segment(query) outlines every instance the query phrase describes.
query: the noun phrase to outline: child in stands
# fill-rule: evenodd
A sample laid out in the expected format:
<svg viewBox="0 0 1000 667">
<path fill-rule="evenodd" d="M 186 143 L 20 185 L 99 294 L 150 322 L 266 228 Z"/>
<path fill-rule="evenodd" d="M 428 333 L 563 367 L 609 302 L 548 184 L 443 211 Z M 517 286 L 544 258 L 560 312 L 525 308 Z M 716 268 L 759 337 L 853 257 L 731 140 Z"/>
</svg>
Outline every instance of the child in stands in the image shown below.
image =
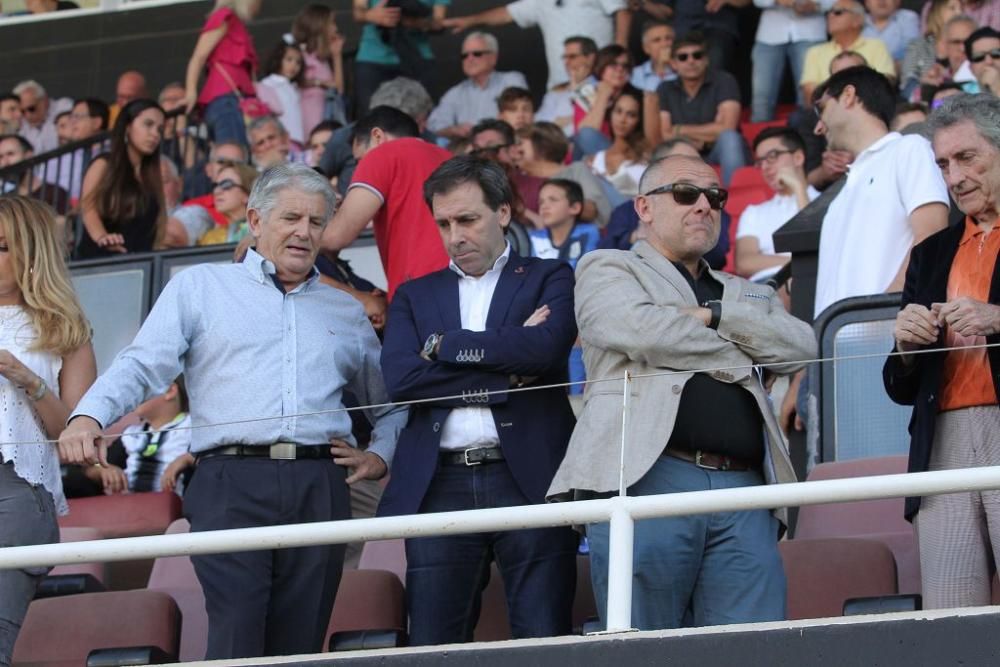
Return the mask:
<svg viewBox="0 0 1000 667">
<path fill-rule="evenodd" d="M 295 150 L 301 151 L 305 144 L 306 134 L 304 130 L 301 103 L 301 88 L 304 84 L 304 56 L 300 47 L 291 42 L 291 35 L 286 35 L 283 41 L 276 46 L 266 62 L 265 71 L 267 76 L 258 82 L 258 96 L 272 110 L 288 133 Z"/>
<path fill-rule="evenodd" d="M 344 38 L 338 29 L 332 8 L 322 4 L 310 4 L 301 10 L 293 22 L 292 36 L 302 49 L 304 57 L 304 81 L 301 88 L 301 101 L 303 130 L 307 136 L 324 120 L 333 120 L 346 125 L 344 90 L 344 78 L 343 55 Z"/>
<path fill-rule="evenodd" d="M 498 119 L 505 121 L 516 131 L 533 123 L 535 111 L 533 99 L 529 91 L 519 87 L 509 87 L 504 89 L 497 99 L 498 109 Z"/>
<path fill-rule="evenodd" d="M 545 259 L 558 259 L 568 262 L 573 269 L 582 255 L 597 248 L 600 236 L 597 224 L 578 220 L 584 203 L 583 190 L 577 182 L 566 179 L 549 179 L 544 182 L 539 191 L 539 212 L 544 228 L 530 231 L 532 255 Z M 586 379 L 581 347 L 578 340 L 570 353 L 569 370 L 571 382 L 580 382 Z M 574 385 L 570 387 L 570 394 L 583 393 L 583 385 Z"/>
<path fill-rule="evenodd" d="M 109 447 L 109 458 L 115 458 L 115 450 L 124 450 L 125 460 L 124 468 L 111 464 L 105 467 L 91 467 L 86 470 L 86 476 L 101 484 L 106 494 L 129 492 L 171 491 L 183 493 L 183 484 L 179 479 L 183 471 L 194 465 L 194 457 L 189 453 L 191 420 L 188 414 L 188 399 L 182 376 L 178 377 L 165 393 L 143 402 L 135 411 L 142 421 L 125 428 L 121 436 Z"/>
</svg>

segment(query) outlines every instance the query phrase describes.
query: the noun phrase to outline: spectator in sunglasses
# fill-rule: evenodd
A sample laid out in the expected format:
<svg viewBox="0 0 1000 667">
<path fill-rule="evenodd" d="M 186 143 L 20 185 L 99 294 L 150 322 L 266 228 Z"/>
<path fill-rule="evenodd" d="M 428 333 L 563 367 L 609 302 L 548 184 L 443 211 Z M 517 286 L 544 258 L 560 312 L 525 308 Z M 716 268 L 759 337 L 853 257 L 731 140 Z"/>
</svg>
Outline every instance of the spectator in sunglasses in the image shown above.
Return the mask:
<svg viewBox="0 0 1000 667">
<path fill-rule="evenodd" d="M 1000 33 L 990 27 L 984 27 L 973 32 L 965 42 L 965 52 L 970 64 L 970 68 L 978 83 L 981 92 L 997 95 L 1000 91 Z"/>
<path fill-rule="evenodd" d="M 738 129 L 741 110 L 739 85 L 732 75 L 720 69 L 709 70 L 707 39 L 696 31 L 674 41 L 671 67 L 678 73 L 678 79 L 665 82 L 658 87 L 660 133 L 663 140 L 682 135 L 692 140 L 706 161 L 722 167 L 723 183 L 728 183 L 733 172 L 747 163 L 747 147 Z"/>
<path fill-rule="evenodd" d="M 498 41 L 493 35 L 483 32 L 472 32 L 462 42 L 461 53 L 462 70 L 467 78 L 451 88 L 443 95 L 439 104 L 431 113 L 427 123 L 428 129 L 447 138 L 467 138 L 474 124 L 485 118 L 495 118 L 498 113 L 497 99 L 505 89 L 511 87 L 528 88 L 523 73 L 513 71 L 509 72 L 496 71 L 498 52 Z"/>
<path fill-rule="evenodd" d="M 780 373 L 794 372 L 816 354 L 816 340 L 809 325 L 787 314 L 773 289 L 710 269 L 704 259 L 720 237 L 722 208 L 727 196 L 714 169 L 698 157 L 675 155 L 653 163 L 643 176 L 635 206 L 647 237 L 628 251 L 594 251 L 583 256 L 577 265 L 576 312 L 589 377 L 612 377 L 626 368 L 637 374 L 656 374 L 656 369 L 744 368 L 740 371 L 690 372 L 646 379 L 642 391 L 630 398 L 629 446 L 625 476 L 628 494 L 637 496 L 725 487 L 745 487 L 796 480 L 785 440 L 769 407 L 765 387 L 749 367 L 758 362 L 786 362 Z M 785 619 L 786 582 L 776 543 L 786 510 L 776 509 L 657 519 L 635 523 L 634 556 L 643 566 L 633 579 L 632 626 L 644 630 Z M 607 445 L 621 428 L 620 396 L 602 395 L 588 386 L 586 400 L 565 457 L 546 495 L 550 500 L 583 492 L 610 493 L 619 488 L 619 451 Z M 609 525 L 589 525 L 591 568 L 598 613 L 606 622 Z"/>
<path fill-rule="evenodd" d="M 225 217 L 226 225 L 217 226 L 203 235 L 198 241 L 198 245 L 208 245 L 220 243 L 239 243 L 249 232 L 246 209 L 249 193 L 258 175 L 255 169 L 247 165 L 233 165 L 219 170 L 216 181 L 213 185 L 213 197 L 216 210 Z"/>
<path fill-rule="evenodd" d="M 804 101 L 807 105 L 811 103 L 813 90 L 828 77 L 831 62 L 836 55 L 842 51 L 849 50 L 857 53 L 864 57 L 869 66 L 893 80 L 897 77 L 895 64 L 885 44 L 880 39 L 861 36 L 865 26 L 865 7 L 857 0 L 836 0 L 826 14 L 827 24 L 830 40 L 812 47 L 806 53 L 803 70 L 799 83 Z"/>
<path fill-rule="evenodd" d="M 63 98 L 52 103 L 45 89 L 37 81 L 27 80 L 16 85 L 12 91 L 18 98 L 22 119 L 19 134 L 29 141 L 38 155 L 58 148 L 58 135 L 55 124 L 55 118 L 61 113 L 72 109 L 72 100 Z"/>
</svg>

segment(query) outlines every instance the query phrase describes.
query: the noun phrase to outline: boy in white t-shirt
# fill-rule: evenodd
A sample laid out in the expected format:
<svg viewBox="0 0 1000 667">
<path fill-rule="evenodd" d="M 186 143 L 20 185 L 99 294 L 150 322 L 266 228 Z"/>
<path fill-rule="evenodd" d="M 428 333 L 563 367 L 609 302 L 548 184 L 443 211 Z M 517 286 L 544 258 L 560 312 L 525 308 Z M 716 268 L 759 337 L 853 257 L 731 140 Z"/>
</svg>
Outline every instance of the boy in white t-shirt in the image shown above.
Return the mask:
<svg viewBox="0 0 1000 667">
<path fill-rule="evenodd" d="M 119 446 L 124 449 L 126 460 L 124 469 L 115 465 L 88 468 L 85 473 L 88 478 L 103 485 L 105 494 L 132 492 L 175 491 L 180 494 L 184 491 L 180 476 L 184 470 L 194 465 L 194 457 L 189 453 L 191 420 L 188 414 L 188 400 L 182 377 L 178 377 L 165 393 L 143 402 L 135 411 L 142 421 L 124 428 L 121 437 L 110 446 L 109 453 Z"/>
<path fill-rule="evenodd" d="M 762 282 L 773 276 L 791 258 L 788 253 L 776 253 L 772 234 L 820 194 L 807 181 L 805 170 L 805 144 L 796 130 L 785 127 L 766 128 L 755 138 L 753 150 L 755 166 L 760 169 L 765 182 L 776 193 L 774 197 L 760 204 L 748 206 L 740 215 L 736 237 L 735 261 L 737 274 L 756 282 Z"/>
</svg>

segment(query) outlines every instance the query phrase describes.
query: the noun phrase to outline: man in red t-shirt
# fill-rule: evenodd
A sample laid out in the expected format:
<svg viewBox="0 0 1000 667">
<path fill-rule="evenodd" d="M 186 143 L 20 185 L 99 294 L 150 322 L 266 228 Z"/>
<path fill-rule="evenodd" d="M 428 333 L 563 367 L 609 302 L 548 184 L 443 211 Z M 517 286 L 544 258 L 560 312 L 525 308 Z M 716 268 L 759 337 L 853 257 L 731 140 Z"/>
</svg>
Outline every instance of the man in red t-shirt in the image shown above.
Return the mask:
<svg viewBox="0 0 1000 667">
<path fill-rule="evenodd" d="M 338 251 L 350 245 L 370 221 L 374 221 L 375 238 L 388 283 L 388 297 L 390 301 L 400 283 L 446 268 L 449 262 L 432 216 L 423 199 L 423 182 L 441 163 L 453 156 L 447 151 L 420 139 L 418 125 L 411 117 L 396 109 L 379 105 L 355 125 L 353 151 L 359 162 L 344 200 L 322 236 L 323 251 Z"/>
</svg>

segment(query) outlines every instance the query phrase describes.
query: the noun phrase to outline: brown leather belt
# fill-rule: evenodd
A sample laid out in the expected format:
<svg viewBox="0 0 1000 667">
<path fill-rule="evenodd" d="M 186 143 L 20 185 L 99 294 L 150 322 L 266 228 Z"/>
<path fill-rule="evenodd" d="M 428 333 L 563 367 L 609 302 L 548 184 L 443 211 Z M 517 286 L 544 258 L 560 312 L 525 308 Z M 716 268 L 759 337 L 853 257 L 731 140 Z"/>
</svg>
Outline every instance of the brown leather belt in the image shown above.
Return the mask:
<svg viewBox="0 0 1000 667">
<path fill-rule="evenodd" d="M 699 450 L 693 451 L 674 449 L 665 449 L 664 455 L 669 456 L 693 463 L 699 467 L 712 470 L 725 471 L 746 471 L 756 469 L 760 466 L 751 465 L 744 461 L 727 456 Z"/>
</svg>

